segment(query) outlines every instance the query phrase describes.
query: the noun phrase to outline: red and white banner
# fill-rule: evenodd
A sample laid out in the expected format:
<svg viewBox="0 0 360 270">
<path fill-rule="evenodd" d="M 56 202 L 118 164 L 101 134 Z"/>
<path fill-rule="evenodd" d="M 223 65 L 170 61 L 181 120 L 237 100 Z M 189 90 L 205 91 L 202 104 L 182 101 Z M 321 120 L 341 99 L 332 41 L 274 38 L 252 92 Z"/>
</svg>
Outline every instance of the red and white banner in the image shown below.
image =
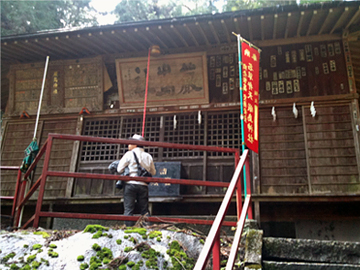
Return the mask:
<svg viewBox="0 0 360 270">
<path fill-rule="evenodd" d="M 241 45 L 242 57 L 242 83 L 243 103 L 244 129 L 245 145 L 254 152 L 258 153 L 258 148 L 259 132 L 258 128 L 259 108 L 259 67 L 260 55 L 257 49 L 250 47 L 247 43 L 243 42 Z"/>
</svg>

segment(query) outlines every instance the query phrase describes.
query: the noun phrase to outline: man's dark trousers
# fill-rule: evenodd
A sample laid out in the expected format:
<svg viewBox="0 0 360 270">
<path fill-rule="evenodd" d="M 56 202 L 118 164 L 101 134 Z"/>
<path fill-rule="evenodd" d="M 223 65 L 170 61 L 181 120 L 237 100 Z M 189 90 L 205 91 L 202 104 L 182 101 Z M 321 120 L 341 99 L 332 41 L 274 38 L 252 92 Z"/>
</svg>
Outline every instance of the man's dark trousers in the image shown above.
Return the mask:
<svg viewBox="0 0 360 270">
<path fill-rule="evenodd" d="M 126 183 L 124 189 L 124 215 L 131 216 L 133 216 L 136 200 L 137 202 L 140 210 L 140 214 L 142 215 L 149 214 L 148 205 L 148 186 L 137 184 L 130 184 Z M 126 226 L 132 226 L 136 223 L 132 221 L 125 221 Z"/>
</svg>

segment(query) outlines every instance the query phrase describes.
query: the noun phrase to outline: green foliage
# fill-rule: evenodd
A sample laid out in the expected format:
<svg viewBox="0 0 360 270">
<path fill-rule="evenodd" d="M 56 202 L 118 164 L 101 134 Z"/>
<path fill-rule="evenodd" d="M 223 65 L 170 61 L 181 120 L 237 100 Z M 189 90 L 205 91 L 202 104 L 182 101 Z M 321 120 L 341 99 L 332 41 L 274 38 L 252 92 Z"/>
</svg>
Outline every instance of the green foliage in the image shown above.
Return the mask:
<svg viewBox="0 0 360 270">
<path fill-rule="evenodd" d="M 97 251 L 101 250 L 101 247 L 96 243 L 94 243 L 92 247 L 93 250 Z"/>
<path fill-rule="evenodd" d="M 161 239 L 162 235 L 162 232 L 160 231 L 154 231 L 150 232 L 148 236 L 149 236 L 150 239 L 152 239 L 156 237 L 160 237 Z"/>
<path fill-rule="evenodd" d="M 89 26 L 98 25 L 94 14 L 94 10 L 89 6 L 90 0 L 58 0 L 56 1 L 1 1 L 1 36 L 32 33 L 42 30 L 63 28 L 64 27 L 72 27 L 85 25 Z"/>
<path fill-rule="evenodd" d="M 42 235 L 44 239 L 45 238 L 51 237 L 50 236 L 47 232 L 43 231 L 38 231 L 33 233 L 35 234 L 33 235 Z"/>
<path fill-rule="evenodd" d="M 27 263 L 30 263 L 34 261 L 36 257 L 36 254 L 32 255 L 30 255 L 27 259 Z"/>
<path fill-rule="evenodd" d="M 121 270 L 126 270 L 127 266 L 125 264 L 121 264 L 123 265 L 120 265 L 118 269 Z"/>
<path fill-rule="evenodd" d="M 48 260 L 41 258 L 41 262 L 42 262 L 47 266 L 51 265 L 50 264 Z"/>
<path fill-rule="evenodd" d="M 14 263 L 10 265 L 10 270 L 17 270 L 21 268 L 18 266 Z"/>
<path fill-rule="evenodd" d="M 14 252 L 12 252 L 10 253 L 4 257 L 2 258 L 1 262 L 6 262 L 11 258 L 12 258 L 17 254 Z"/>
<path fill-rule="evenodd" d="M 28 248 L 30 246 L 26 244 L 25 243 L 23 247 L 26 248 Z"/>
<path fill-rule="evenodd" d="M 122 241 L 121 239 L 117 239 L 116 242 L 118 245 L 121 245 Z"/>
<path fill-rule="evenodd" d="M 32 246 L 32 250 L 38 250 L 43 246 L 40 244 L 35 244 Z"/>
<path fill-rule="evenodd" d="M 38 269 L 41 264 L 41 262 L 35 261 L 33 261 L 31 265 L 33 267 L 31 268 Z"/>
<path fill-rule="evenodd" d="M 89 266 L 87 263 L 82 263 L 80 266 L 80 270 L 84 270 L 90 267 Z"/>
<path fill-rule="evenodd" d="M 53 258 L 54 258 L 58 257 L 58 253 L 54 252 L 49 250 L 48 253 L 49 256 Z"/>
<path fill-rule="evenodd" d="M 83 255 L 79 255 L 77 258 L 77 261 L 84 261 L 84 256 Z"/>
<path fill-rule="evenodd" d="M 56 248 L 58 247 L 54 244 L 50 244 L 49 247 L 52 248 Z"/>
<path fill-rule="evenodd" d="M 135 264 L 135 262 L 131 261 L 130 260 L 127 264 L 128 267 L 133 267 Z"/>
<path fill-rule="evenodd" d="M 127 234 L 133 233 L 137 233 L 141 235 L 146 235 L 147 231 L 147 229 L 143 228 L 134 228 L 126 230 L 125 229 L 124 233 L 129 233 Z"/>
<path fill-rule="evenodd" d="M 85 233 L 87 232 L 94 233 L 98 231 L 108 231 L 109 229 L 110 228 L 99 225 L 87 225 L 83 232 Z"/>
<path fill-rule="evenodd" d="M 124 252 L 129 252 L 133 250 L 133 248 L 131 247 L 125 247 Z"/>
<path fill-rule="evenodd" d="M 26 264 L 25 266 L 20 269 L 22 270 L 31 270 L 31 269 L 30 265 Z"/>
</svg>

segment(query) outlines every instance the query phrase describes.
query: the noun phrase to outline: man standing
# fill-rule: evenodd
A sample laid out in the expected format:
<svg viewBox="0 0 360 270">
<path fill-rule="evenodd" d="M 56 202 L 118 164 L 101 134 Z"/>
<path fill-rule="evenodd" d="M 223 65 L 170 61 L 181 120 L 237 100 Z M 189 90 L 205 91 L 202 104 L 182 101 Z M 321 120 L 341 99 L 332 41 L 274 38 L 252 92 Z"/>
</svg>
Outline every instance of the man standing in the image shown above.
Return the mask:
<svg viewBox="0 0 360 270">
<path fill-rule="evenodd" d="M 152 175 L 156 175 L 156 170 L 154 164 L 153 159 L 151 155 L 145 152 L 142 146 L 137 146 L 136 142 L 145 140 L 143 137 L 135 133 L 130 139 L 134 141 L 134 143 L 128 145 L 128 150 L 119 162 L 117 169 L 118 173 L 122 174 L 126 167 L 130 168 L 129 169 L 129 173 L 131 177 L 138 176 L 138 165 L 136 159 L 134 155 L 135 154 L 140 165 L 148 171 Z M 148 183 L 139 181 L 129 181 L 125 183 L 124 192 L 124 215 L 131 216 L 133 215 L 135 207 L 135 202 L 137 201 L 139 206 L 141 215 L 150 214 L 148 208 Z M 135 222 L 131 221 L 125 221 L 126 226 L 133 226 Z"/>
</svg>

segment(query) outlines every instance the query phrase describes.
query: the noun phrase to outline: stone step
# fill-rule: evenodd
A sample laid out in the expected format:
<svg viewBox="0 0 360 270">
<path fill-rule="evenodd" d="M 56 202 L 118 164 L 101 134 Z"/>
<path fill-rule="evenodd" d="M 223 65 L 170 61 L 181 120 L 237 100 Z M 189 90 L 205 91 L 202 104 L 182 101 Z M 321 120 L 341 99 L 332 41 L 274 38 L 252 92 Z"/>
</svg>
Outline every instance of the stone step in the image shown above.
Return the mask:
<svg viewBox="0 0 360 270">
<path fill-rule="evenodd" d="M 262 260 L 277 261 L 283 261 L 323 263 L 327 263 L 356 265 L 360 268 L 360 243 L 356 242 L 333 241 L 329 241 L 306 239 L 297 239 L 281 238 L 263 237 Z"/>
<path fill-rule="evenodd" d="M 281 262 L 267 261 L 263 261 L 262 264 L 262 270 L 326 270 L 351 270 L 360 269 L 360 265 L 346 264 L 324 263 L 316 263 L 294 262 Z M 250 270 L 253 268 L 247 268 Z"/>
</svg>

